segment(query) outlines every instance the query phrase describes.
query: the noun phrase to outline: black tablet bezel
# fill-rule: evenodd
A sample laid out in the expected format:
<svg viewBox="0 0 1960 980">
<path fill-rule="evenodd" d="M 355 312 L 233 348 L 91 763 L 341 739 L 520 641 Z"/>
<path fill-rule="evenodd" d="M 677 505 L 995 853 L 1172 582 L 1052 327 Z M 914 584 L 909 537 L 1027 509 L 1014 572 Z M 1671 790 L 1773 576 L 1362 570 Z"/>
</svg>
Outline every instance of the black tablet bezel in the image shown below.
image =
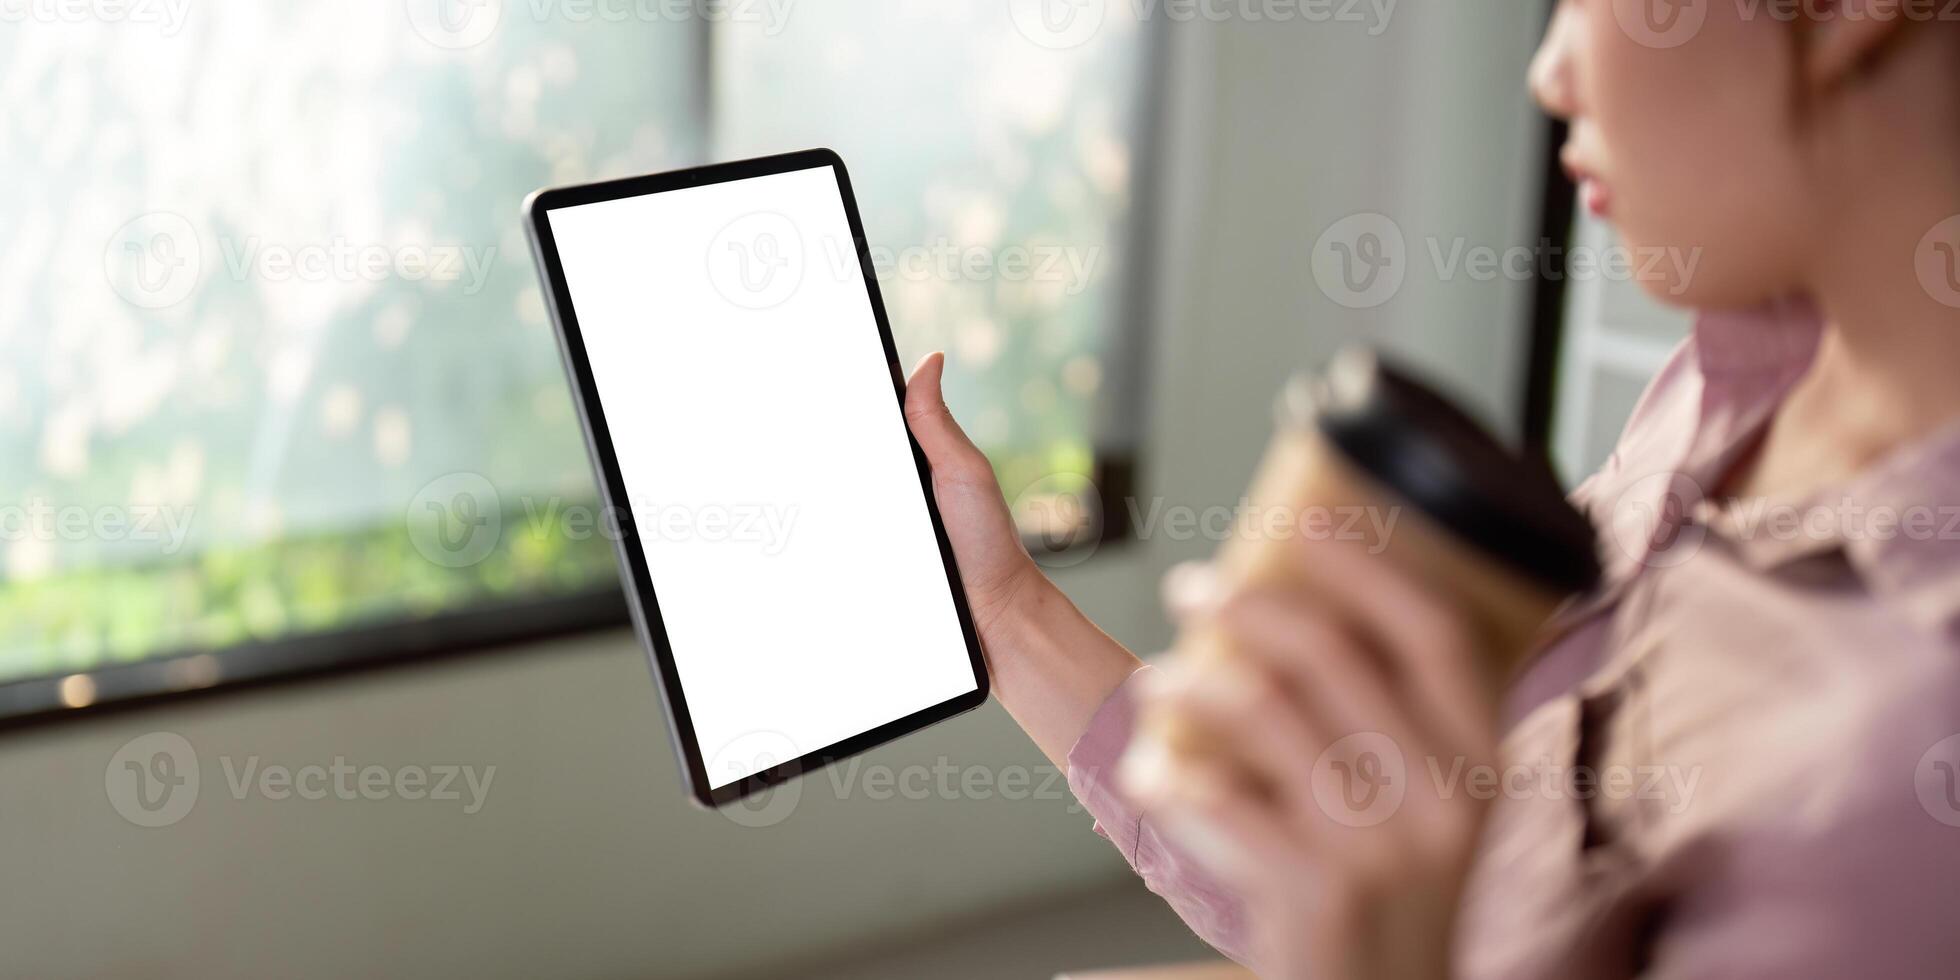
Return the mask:
<svg viewBox="0 0 1960 980">
<path fill-rule="evenodd" d="M 539 190 L 524 200 L 523 212 L 566 371 L 603 502 L 619 530 L 614 537 L 635 630 L 646 652 L 667 708 L 668 730 L 692 798 L 704 806 L 719 807 L 982 705 L 989 697 L 989 677 L 960 576 L 934 495 L 926 455 L 907 429 L 919 479 L 974 675 L 974 690 L 717 788 L 711 787 L 674 661 L 605 416 L 590 366 L 549 221 L 551 210 L 809 169 L 830 168 L 838 187 L 892 381 L 895 411 L 903 415 L 905 383 L 846 167 L 838 153 L 820 148 L 629 178 Z"/>
</svg>

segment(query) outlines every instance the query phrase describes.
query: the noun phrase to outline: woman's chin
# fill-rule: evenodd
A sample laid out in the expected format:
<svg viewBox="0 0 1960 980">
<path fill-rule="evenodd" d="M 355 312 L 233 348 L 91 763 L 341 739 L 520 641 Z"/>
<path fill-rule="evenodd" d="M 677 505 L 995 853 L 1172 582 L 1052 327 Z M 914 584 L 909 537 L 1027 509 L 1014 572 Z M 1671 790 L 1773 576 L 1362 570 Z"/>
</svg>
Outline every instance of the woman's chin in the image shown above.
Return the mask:
<svg viewBox="0 0 1960 980">
<path fill-rule="evenodd" d="M 1700 268 L 1684 275 L 1677 269 L 1671 268 L 1666 274 L 1637 277 L 1638 284 L 1649 297 L 1666 306 L 1690 311 L 1743 311 L 1757 309 L 1792 295 L 1793 290 L 1787 286 L 1770 286 L 1739 276 L 1724 276 L 1715 270 Z"/>
</svg>

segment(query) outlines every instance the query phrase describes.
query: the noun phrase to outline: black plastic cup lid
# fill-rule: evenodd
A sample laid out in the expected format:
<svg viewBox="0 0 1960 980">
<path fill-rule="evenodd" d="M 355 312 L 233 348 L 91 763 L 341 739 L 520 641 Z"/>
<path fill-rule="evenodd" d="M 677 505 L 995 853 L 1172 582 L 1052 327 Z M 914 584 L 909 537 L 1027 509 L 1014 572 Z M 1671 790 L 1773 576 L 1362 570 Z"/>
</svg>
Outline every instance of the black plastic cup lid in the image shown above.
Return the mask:
<svg viewBox="0 0 1960 980">
<path fill-rule="evenodd" d="M 1282 396 L 1281 413 L 1287 420 L 1314 426 L 1352 465 L 1470 546 L 1561 595 L 1591 590 L 1600 577 L 1595 532 L 1586 518 L 1570 505 L 1549 467 L 1522 459 L 1438 393 L 1364 348 L 1355 346 L 1340 352 L 1320 375 L 1296 378 Z"/>
</svg>

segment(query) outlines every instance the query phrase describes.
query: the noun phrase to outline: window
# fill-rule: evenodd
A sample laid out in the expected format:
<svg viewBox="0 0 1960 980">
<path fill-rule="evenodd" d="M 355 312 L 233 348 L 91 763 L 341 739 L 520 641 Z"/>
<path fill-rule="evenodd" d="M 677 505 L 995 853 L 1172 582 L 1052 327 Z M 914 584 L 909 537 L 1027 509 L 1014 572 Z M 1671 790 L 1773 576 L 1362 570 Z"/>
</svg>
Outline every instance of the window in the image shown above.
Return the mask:
<svg viewBox="0 0 1960 980">
<path fill-rule="evenodd" d="M 1559 386 L 1553 418 L 1553 458 L 1568 485 L 1574 485 L 1601 467 L 1611 453 L 1640 395 L 1690 329 L 1690 317 L 1681 311 L 1668 309 L 1642 291 L 1639 281 L 1596 277 L 1571 283 L 1567 289 L 1558 365 Z M 1604 253 L 1616 242 L 1612 229 L 1597 219 L 1584 214 L 1574 223 L 1573 244 L 1596 254 Z"/>
<path fill-rule="evenodd" d="M 717 146 L 723 156 L 736 157 L 828 144 L 848 161 L 902 361 L 907 365 L 936 348 L 950 351 L 946 396 L 976 441 L 989 451 L 1009 500 L 1021 500 L 1023 525 L 1043 517 L 1034 496 L 1090 476 L 1096 450 L 1113 451 L 1106 432 L 1096 431 L 1104 358 L 1122 314 L 1125 216 L 1131 199 L 1142 65 L 1141 25 L 1118 4 L 1088 42 L 1058 50 L 1030 41 L 1005 4 L 851 2 L 801 8 L 785 24 L 736 24 L 715 34 L 714 115 Z"/>
<path fill-rule="evenodd" d="M 0 715 L 300 668 L 308 637 L 327 660 L 386 652 L 375 631 L 489 619 L 562 600 L 617 613 L 616 570 L 517 212 L 531 189 L 819 143 L 849 160 L 903 355 L 950 348 L 949 397 L 994 458 L 1011 495 L 1038 502 L 1057 475 L 1083 477 L 1111 443 L 1097 433 L 1108 352 L 1119 343 L 1144 32 L 1119 16 L 1066 44 L 1017 32 L 1009 6 L 890 1 L 732 7 L 567 0 L 550 4 L 413 0 L 389 4 L 134 5 L 72 18 L 58 5 L 34 6 L 0 33 L 0 343 Z"/>
</svg>

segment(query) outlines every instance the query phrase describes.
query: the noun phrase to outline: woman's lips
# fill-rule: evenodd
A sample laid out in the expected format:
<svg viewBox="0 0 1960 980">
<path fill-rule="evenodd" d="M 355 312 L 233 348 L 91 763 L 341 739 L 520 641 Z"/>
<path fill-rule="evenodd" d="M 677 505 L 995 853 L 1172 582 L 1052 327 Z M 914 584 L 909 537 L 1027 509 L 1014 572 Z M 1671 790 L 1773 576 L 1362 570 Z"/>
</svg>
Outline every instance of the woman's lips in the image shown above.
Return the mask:
<svg viewBox="0 0 1960 980">
<path fill-rule="evenodd" d="M 1610 210 L 1611 196 L 1604 183 L 1596 178 L 1586 177 L 1579 182 L 1579 195 L 1588 211 L 1598 218 L 1606 218 Z"/>
<path fill-rule="evenodd" d="M 1604 182 L 1594 175 L 1582 164 L 1578 162 L 1574 154 L 1569 149 L 1561 154 L 1561 163 L 1568 176 L 1577 184 L 1580 198 L 1587 210 L 1597 217 L 1604 218 L 1610 210 L 1611 195 Z"/>
</svg>

